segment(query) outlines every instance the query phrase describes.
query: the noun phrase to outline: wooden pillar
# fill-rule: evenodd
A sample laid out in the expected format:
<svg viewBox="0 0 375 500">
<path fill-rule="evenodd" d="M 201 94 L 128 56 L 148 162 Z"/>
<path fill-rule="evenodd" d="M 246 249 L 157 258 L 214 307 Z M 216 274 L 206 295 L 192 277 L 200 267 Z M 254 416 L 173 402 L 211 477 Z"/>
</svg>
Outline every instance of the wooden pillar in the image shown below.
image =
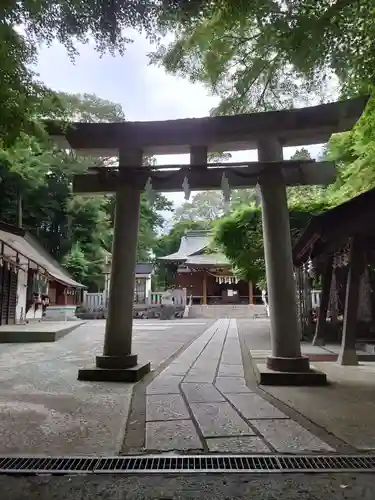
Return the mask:
<svg viewBox="0 0 375 500">
<path fill-rule="evenodd" d="M 326 326 L 327 314 L 329 303 L 331 287 L 333 270 L 333 257 L 329 257 L 326 262 L 322 280 L 322 290 L 315 332 L 315 334 L 312 343 L 312 345 L 320 346 L 325 345 L 325 338 L 324 340 Z"/>
<path fill-rule="evenodd" d="M 203 305 L 207 305 L 207 275 L 206 271 L 203 271 L 203 281 L 202 285 L 203 299 Z"/>
<path fill-rule="evenodd" d="M 252 305 L 254 304 L 253 287 L 253 285 L 252 281 L 249 281 L 249 304 Z"/>
<path fill-rule="evenodd" d="M 356 340 L 357 315 L 358 311 L 360 282 L 364 269 L 365 262 L 363 242 L 360 236 L 355 236 L 352 240 L 350 250 L 348 274 L 346 287 L 346 291 L 344 315 L 341 348 L 337 362 L 342 365 L 358 365 L 358 359 L 355 346 Z"/>
<path fill-rule="evenodd" d="M 331 322 L 331 323 L 333 327 L 337 327 L 339 321 L 338 320 L 338 298 L 337 277 L 338 270 L 337 268 L 333 268 L 332 273 L 332 285 L 331 283 L 332 294 L 330 306 Z"/>
</svg>

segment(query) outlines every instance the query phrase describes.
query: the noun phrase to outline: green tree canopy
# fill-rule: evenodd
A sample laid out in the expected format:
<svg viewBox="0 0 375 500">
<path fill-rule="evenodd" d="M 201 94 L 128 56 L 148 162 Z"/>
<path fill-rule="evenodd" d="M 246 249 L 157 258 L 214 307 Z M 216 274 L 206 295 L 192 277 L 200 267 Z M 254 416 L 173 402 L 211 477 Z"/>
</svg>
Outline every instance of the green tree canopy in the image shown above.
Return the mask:
<svg viewBox="0 0 375 500">
<path fill-rule="evenodd" d="M 289 107 L 297 103 L 303 104 L 310 99 L 323 100 L 337 87 L 342 94 L 349 95 L 368 92 L 375 80 L 375 53 L 373 46 L 375 31 L 374 15 L 375 9 L 374 0 L 357 1 L 305 0 L 282 2 L 274 0 L 241 1 L 229 0 L 204 0 L 195 2 L 168 0 L 164 2 L 165 8 L 159 18 L 160 30 L 169 29 L 175 33 L 175 40 L 168 45 L 162 45 L 152 59 L 162 63 L 167 71 L 205 84 L 222 99 L 216 113 L 225 114 L 256 110 Z"/>
<path fill-rule="evenodd" d="M 173 218 L 174 222 L 188 221 L 194 220 L 202 222 L 207 228 L 211 226 L 212 222 L 225 215 L 225 206 L 222 191 L 203 191 L 197 193 L 192 196 L 191 201 L 187 201 L 176 208 Z M 251 203 L 255 201 L 255 189 L 236 189 L 231 192 L 231 199 L 229 207 L 231 211 L 243 206 L 247 206 Z"/>
<path fill-rule="evenodd" d="M 305 186 L 292 186 L 287 188 L 288 201 L 291 206 L 298 206 L 308 211 L 310 206 L 314 206 L 319 203 L 324 206 L 328 206 L 328 203 L 326 193 L 326 187 L 320 186 Z M 296 150 L 290 159 L 293 160 L 307 160 L 312 159 L 309 151 L 305 148 L 301 148 Z"/>
<path fill-rule="evenodd" d="M 238 210 L 226 217 L 218 221 L 214 226 L 214 242 L 225 254 L 232 263 L 235 272 L 237 276 L 248 281 L 253 281 L 259 288 L 266 288 L 266 280 L 263 239 L 262 230 L 261 209 L 254 206 L 250 206 Z M 319 202 L 308 207 L 295 205 L 290 206 L 290 215 L 291 237 L 294 242 L 301 232 L 306 226 L 312 215 L 322 212 L 326 207 Z"/>
<path fill-rule="evenodd" d="M 64 266 L 78 282 L 84 283 L 87 278 L 89 270 L 89 265 L 84 253 L 80 247 L 79 243 L 75 243 L 67 254 L 63 257 L 62 263 Z"/>
<path fill-rule="evenodd" d="M 363 115 L 351 131 L 339 134 L 333 135 L 328 144 L 325 153 L 328 160 L 335 160 L 338 174 L 336 182 L 333 185 L 328 187 L 327 192 L 331 206 L 339 204 L 363 192 L 375 187 L 375 97 L 372 97 L 369 102 Z"/>
</svg>

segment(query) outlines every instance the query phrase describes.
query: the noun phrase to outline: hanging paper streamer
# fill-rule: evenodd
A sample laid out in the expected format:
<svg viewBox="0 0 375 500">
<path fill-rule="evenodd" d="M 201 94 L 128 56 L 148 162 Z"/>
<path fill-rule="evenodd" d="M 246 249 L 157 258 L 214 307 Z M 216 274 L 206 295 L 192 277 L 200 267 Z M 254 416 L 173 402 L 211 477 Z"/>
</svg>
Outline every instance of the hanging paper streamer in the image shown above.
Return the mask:
<svg viewBox="0 0 375 500">
<path fill-rule="evenodd" d="M 313 262 L 310 257 L 309 259 L 306 266 L 306 271 L 309 276 L 314 279 L 315 277 L 316 279 L 316 270 Z"/>
<path fill-rule="evenodd" d="M 224 204 L 224 208 L 225 212 L 228 212 L 230 207 L 230 202 L 231 194 L 229 182 L 224 172 L 222 175 L 221 183 L 221 187 L 223 194 Z"/>
<path fill-rule="evenodd" d="M 261 206 L 262 197 L 261 196 L 261 191 L 259 183 L 257 183 L 255 187 L 255 205 L 257 208 Z"/>
<path fill-rule="evenodd" d="M 149 177 L 146 183 L 145 188 L 145 193 L 147 198 L 150 203 L 154 203 L 153 202 L 155 198 L 155 193 L 153 190 L 151 177 Z"/>
<path fill-rule="evenodd" d="M 191 192 L 189 182 L 187 176 L 185 176 L 184 179 L 182 186 L 185 196 L 185 200 L 188 201 L 190 197 Z"/>
<path fill-rule="evenodd" d="M 236 284 L 240 281 L 239 280 L 237 277 L 233 276 L 216 276 L 216 282 L 220 284 Z"/>
</svg>

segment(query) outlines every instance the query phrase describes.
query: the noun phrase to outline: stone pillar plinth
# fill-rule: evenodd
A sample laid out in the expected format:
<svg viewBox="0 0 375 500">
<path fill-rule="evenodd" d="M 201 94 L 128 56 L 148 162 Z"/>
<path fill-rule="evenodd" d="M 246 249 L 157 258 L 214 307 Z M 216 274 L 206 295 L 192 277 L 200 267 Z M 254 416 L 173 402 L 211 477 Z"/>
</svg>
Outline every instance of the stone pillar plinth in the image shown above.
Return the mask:
<svg viewBox="0 0 375 500">
<path fill-rule="evenodd" d="M 119 184 L 116 194 L 115 219 L 112 252 L 112 260 L 107 319 L 105 333 L 103 355 L 96 357 L 96 367 L 91 369 L 83 369 L 79 371 L 79 380 L 122 381 L 135 382 L 150 371 L 150 363 L 139 365 L 137 355 L 132 352 L 132 333 L 134 290 L 137 245 L 139 222 L 141 191 L 133 186 L 125 184 Z M 120 168 L 127 168 L 126 165 L 135 166 L 142 164 L 142 153 L 137 151 L 120 155 Z"/>
<path fill-rule="evenodd" d="M 260 377 L 260 383 L 276 383 L 268 381 L 276 378 L 269 372 L 279 372 L 280 376 L 277 383 L 283 384 L 282 373 L 288 373 L 288 377 L 285 377 L 285 385 L 293 385 L 293 374 L 310 374 L 309 360 L 301 355 L 300 336 L 297 314 L 296 295 L 292 255 L 292 249 L 286 187 L 281 169 L 276 166 L 261 176 L 260 184 L 262 203 L 262 221 L 270 320 L 272 356 L 268 357 L 265 368 L 268 377 Z M 282 147 L 276 138 L 258 142 L 258 161 L 281 161 L 283 156 Z"/>
</svg>

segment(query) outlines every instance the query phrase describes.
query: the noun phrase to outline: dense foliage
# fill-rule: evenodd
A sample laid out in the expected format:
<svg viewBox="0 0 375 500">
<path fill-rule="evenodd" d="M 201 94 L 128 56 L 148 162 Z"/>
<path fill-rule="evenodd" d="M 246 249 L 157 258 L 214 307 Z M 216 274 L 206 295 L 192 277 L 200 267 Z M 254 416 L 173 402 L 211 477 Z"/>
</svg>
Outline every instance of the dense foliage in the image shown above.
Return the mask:
<svg viewBox="0 0 375 500">
<path fill-rule="evenodd" d="M 223 216 L 226 210 L 222 192 L 220 191 L 206 191 L 204 192 L 199 192 L 192 196 L 191 200 L 183 203 L 183 204 L 176 208 L 173 219 L 176 222 L 194 220 L 204 222 L 208 227 L 214 221 Z M 232 210 L 244 205 L 246 206 L 255 201 L 255 189 L 244 189 L 242 190 L 234 190 L 231 194 L 230 209 Z"/>
<path fill-rule="evenodd" d="M 373 46 L 375 31 L 374 15 L 375 11 L 375 0 L 353 0 L 304 0 L 280 2 L 275 0 L 240 1 L 236 0 L 203 0 L 199 2 L 166 0 L 166 7 L 159 24 L 175 33 L 175 40 L 167 46 L 162 45 L 153 57 L 154 61 L 161 62 L 169 72 L 182 75 L 205 84 L 223 100 L 215 112 L 226 114 L 254 110 L 287 107 L 310 100 L 321 101 L 337 90 L 346 95 L 366 93 L 375 82 L 375 53 Z"/>
<path fill-rule="evenodd" d="M 114 196 L 94 196 L 90 197 L 72 196 L 71 187 L 73 175 L 85 171 L 89 165 L 107 163 L 111 160 L 107 158 L 96 159 L 76 156 L 74 152 L 57 150 L 53 145 L 34 136 L 23 134 L 12 147 L 0 150 L 0 219 L 12 224 L 18 223 L 35 234 L 54 257 L 65 265 L 75 278 L 95 290 L 103 285 L 103 268 L 106 254 L 111 250 L 114 207 Z M 89 121 L 113 121 L 125 119 L 121 106 L 90 95 L 72 95 L 58 94 L 65 116 L 70 119 Z M 142 197 L 138 251 L 138 261 L 147 261 L 151 260 L 151 250 L 158 232 L 164 221 L 161 212 L 171 209 L 171 205 L 163 196 L 157 195 L 151 205 Z"/>
</svg>

